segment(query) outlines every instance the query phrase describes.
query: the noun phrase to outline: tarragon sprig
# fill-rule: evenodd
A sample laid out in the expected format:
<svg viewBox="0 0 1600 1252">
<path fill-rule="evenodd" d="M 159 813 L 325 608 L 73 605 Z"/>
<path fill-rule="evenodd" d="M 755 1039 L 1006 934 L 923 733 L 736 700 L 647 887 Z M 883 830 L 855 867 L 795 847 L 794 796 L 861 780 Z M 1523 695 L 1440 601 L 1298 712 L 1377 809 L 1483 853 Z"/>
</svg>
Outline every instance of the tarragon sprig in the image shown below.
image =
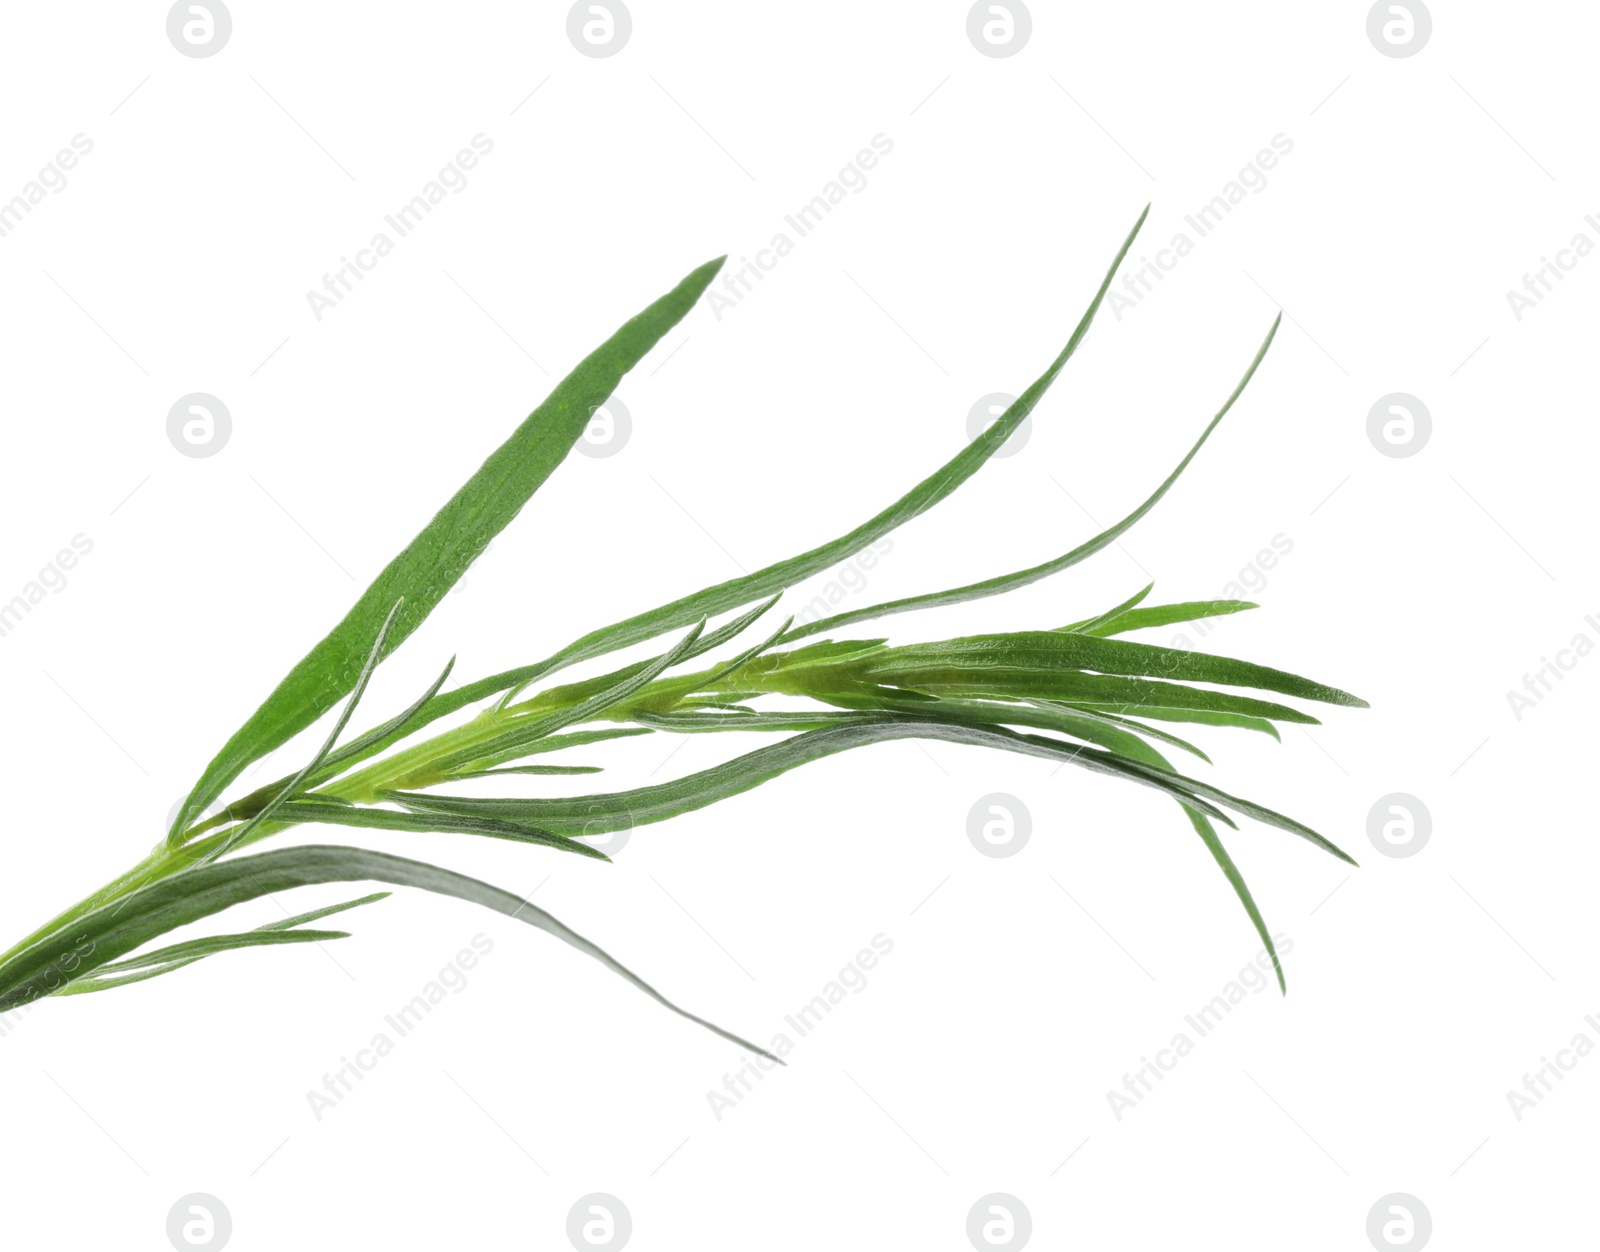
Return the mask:
<svg viewBox="0 0 1600 1252">
<path fill-rule="evenodd" d="M 946 498 L 983 466 L 1026 419 L 1080 345 L 1146 216 L 1142 213 L 1060 354 L 984 433 L 894 503 L 843 536 L 796 556 L 586 634 L 546 659 L 445 691 L 454 660 L 411 706 L 341 746 L 339 742 L 376 666 L 408 637 L 564 458 L 619 381 L 693 307 L 723 262 L 708 262 L 630 321 L 572 371 L 374 581 L 340 623 L 300 661 L 202 772 L 162 845 L 137 866 L 28 936 L 0 958 L 0 1012 L 48 995 L 99 991 L 163 975 L 227 950 L 346 937 L 308 924 L 387 896 L 379 891 L 252 930 L 147 947 L 162 935 L 256 897 L 318 882 L 382 882 L 468 899 L 542 929 L 595 958 L 673 1011 L 757 1053 L 765 1050 L 678 1007 L 603 950 L 525 899 L 449 870 L 376 850 L 332 844 L 254 851 L 254 845 L 295 826 L 476 834 L 607 861 L 585 838 L 684 815 L 824 757 L 886 740 L 913 738 L 975 745 L 1052 760 L 1163 792 L 1183 809 L 1278 963 L 1270 931 L 1216 830 L 1242 816 L 1287 832 L 1349 862 L 1344 852 L 1308 826 L 1173 768 L 1162 748 L 1210 759 L 1169 727 L 1183 723 L 1261 730 L 1317 719 L 1279 698 L 1364 708 L 1364 702 L 1336 688 L 1245 661 L 1121 639 L 1131 632 L 1256 608 L 1238 599 L 1149 606 L 1150 587 L 1080 623 L 903 645 L 844 633 L 857 624 L 1002 594 L 1063 571 L 1107 547 L 1152 509 L 1192 461 L 1259 368 L 1279 325 L 1275 321 L 1243 376 L 1177 467 L 1121 521 L 1050 561 L 976 583 L 849 611 L 796 627 L 790 619 L 748 636 L 791 587 L 858 552 Z M 540 798 L 488 798 L 455 789 L 487 776 L 598 774 L 598 765 L 545 762 L 544 756 L 632 735 L 728 732 L 767 733 L 774 741 L 683 778 L 639 788 Z M 235 799 L 203 819 L 242 772 L 345 701 L 320 750 L 297 772 Z M 654 657 L 561 685 L 535 688 L 557 672 L 674 632 L 683 633 Z M 424 729 L 466 708 L 483 705 L 470 719 L 423 737 Z M 734 654 L 693 665 L 730 644 Z"/>
</svg>

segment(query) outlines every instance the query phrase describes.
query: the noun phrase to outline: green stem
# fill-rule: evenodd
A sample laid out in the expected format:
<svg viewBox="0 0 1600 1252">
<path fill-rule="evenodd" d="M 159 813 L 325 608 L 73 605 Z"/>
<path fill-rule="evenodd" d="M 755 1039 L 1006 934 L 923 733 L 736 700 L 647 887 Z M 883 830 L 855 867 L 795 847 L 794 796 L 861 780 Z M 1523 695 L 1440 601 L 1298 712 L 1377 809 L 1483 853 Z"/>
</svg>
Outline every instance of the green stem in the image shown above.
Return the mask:
<svg viewBox="0 0 1600 1252">
<path fill-rule="evenodd" d="M 385 791 L 422 789 L 446 780 L 433 763 L 495 738 L 517 722 L 574 706 L 625 678 L 631 667 L 586 680 L 549 689 L 513 706 L 484 711 L 470 721 L 380 759 L 348 776 L 318 785 L 318 791 L 359 804 L 377 803 Z M 290 780 L 284 778 L 234 802 L 217 815 L 186 830 L 176 843 L 163 842 L 134 867 L 44 924 L 0 956 L 0 991 L 4 991 L 6 966 L 22 951 L 69 930 L 74 922 L 157 881 L 209 860 L 228 844 L 234 823 L 250 818 Z M 709 691 L 737 691 L 769 693 L 804 691 L 806 685 L 787 672 L 782 655 L 759 657 L 732 674 L 712 668 L 656 680 L 627 702 L 606 711 L 602 720 L 627 723 L 640 711 L 663 712 L 688 695 Z M 233 847 L 234 851 L 291 828 L 295 823 L 266 822 Z"/>
</svg>

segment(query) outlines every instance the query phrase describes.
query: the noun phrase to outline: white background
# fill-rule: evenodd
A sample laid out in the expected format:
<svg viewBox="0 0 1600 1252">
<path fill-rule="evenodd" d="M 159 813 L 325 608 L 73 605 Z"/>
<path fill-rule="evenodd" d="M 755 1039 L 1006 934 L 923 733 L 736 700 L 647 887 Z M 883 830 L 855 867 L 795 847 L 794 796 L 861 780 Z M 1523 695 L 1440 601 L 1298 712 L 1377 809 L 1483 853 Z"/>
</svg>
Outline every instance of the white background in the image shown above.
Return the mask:
<svg viewBox="0 0 1600 1252">
<path fill-rule="evenodd" d="M 1281 305 L 1285 324 L 1256 382 L 1178 487 L 1117 549 L 1013 597 L 892 621 L 896 640 L 1055 625 L 1100 611 L 1154 578 L 1159 601 L 1219 596 L 1278 534 L 1292 542 L 1244 616 L 1219 621 L 1206 647 L 1305 672 L 1370 699 L 1282 742 L 1213 731 L 1206 779 L 1307 820 L 1364 862 L 1356 872 L 1283 833 L 1251 825 L 1228 839 L 1274 930 L 1290 938 L 1289 995 L 1251 994 L 1120 1121 L 1106 1098 L 1258 953 L 1249 922 L 1179 812 L 1160 796 L 1025 758 L 901 742 L 822 762 L 712 810 L 636 832 L 614 867 L 462 836 L 369 837 L 527 893 L 694 1009 L 765 1041 L 880 933 L 894 949 L 774 1074 L 718 1121 L 706 1097 L 743 1058 L 546 936 L 462 904 L 408 892 L 349 916 L 355 937 L 321 949 L 235 954 L 111 995 L 47 1001 L 9 1020 L 0 1045 L 0 1185 L 11 1246 L 159 1249 L 177 1197 L 205 1191 L 232 1211 L 232 1248 L 566 1247 L 566 1212 L 586 1192 L 620 1197 L 641 1248 L 965 1248 L 968 1208 L 992 1191 L 1024 1201 L 1037 1247 L 1363 1248 L 1374 1201 L 1404 1191 L 1426 1204 L 1440 1250 L 1586 1245 L 1600 1059 L 1585 1059 L 1518 1121 L 1506 1096 L 1600 1014 L 1588 707 L 1600 662 L 1586 658 L 1519 721 L 1505 694 L 1593 624 L 1591 371 L 1600 259 L 1586 259 L 1519 321 L 1505 297 L 1600 211 L 1589 86 L 1597 14 L 1584 5 L 1435 4 L 1428 46 L 1403 60 L 1374 50 L 1363 4 L 1034 5 L 1031 40 L 1009 59 L 974 50 L 963 4 L 634 4 L 632 40 L 609 60 L 576 52 L 560 5 L 236 4 L 228 46 L 203 60 L 173 50 L 161 4 L 8 5 L 0 64 L 0 199 L 17 194 L 78 133 L 94 148 L 0 243 L 5 389 L 0 600 L 17 593 L 78 533 L 94 548 L 1 644 L 7 801 L 0 911 L 7 943 L 143 856 L 212 751 L 558 377 L 625 319 L 711 255 L 751 256 L 880 133 L 893 152 L 734 309 L 699 307 L 619 389 L 635 428 L 618 456 L 570 459 L 373 684 L 364 721 L 408 703 L 453 652 L 465 679 L 540 658 L 583 631 L 842 534 L 958 450 L 977 397 L 1024 387 L 1059 349 L 1140 207 L 1155 204 L 1133 259 L 1151 255 L 1279 134 L 1293 150 L 1138 306 L 1106 312 L 1033 420 L 1029 442 L 900 534 L 853 606 L 1044 561 L 1131 509 L 1165 475 L 1234 384 Z M 495 944 L 468 982 L 320 1121 L 306 1097 L 480 932 Z M 494 143 L 469 180 L 319 321 L 306 296 L 479 133 Z M 658 737 L 605 748 L 619 787 L 706 767 L 739 745 Z M 1032 811 L 1032 841 L 1007 860 L 976 853 L 966 812 L 987 792 L 1014 793 Z M 197 390 L 225 401 L 234 430 L 217 456 L 185 458 L 167 440 L 168 407 Z M 1393 391 L 1421 398 L 1434 426 L 1420 454 L 1391 459 L 1367 440 L 1367 410 Z M 1367 841 L 1367 812 L 1392 791 L 1423 801 L 1434 833 L 1417 856 L 1388 858 Z M 331 889 L 239 910 L 233 929 L 342 897 Z"/>
</svg>

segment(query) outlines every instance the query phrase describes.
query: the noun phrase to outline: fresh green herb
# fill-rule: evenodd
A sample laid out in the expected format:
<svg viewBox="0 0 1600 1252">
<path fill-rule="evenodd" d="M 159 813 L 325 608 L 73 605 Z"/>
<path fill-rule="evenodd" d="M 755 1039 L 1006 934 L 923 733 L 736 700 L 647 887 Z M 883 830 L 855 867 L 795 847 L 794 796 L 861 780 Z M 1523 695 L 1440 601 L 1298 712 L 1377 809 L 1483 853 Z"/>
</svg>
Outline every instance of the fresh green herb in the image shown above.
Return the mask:
<svg viewBox="0 0 1600 1252">
<path fill-rule="evenodd" d="M 407 638 L 563 459 L 618 382 L 697 302 L 723 261 L 704 265 L 625 325 L 567 376 L 366 590 L 346 617 L 299 662 L 201 774 L 164 843 L 144 861 L 0 955 L 0 1012 L 48 995 L 95 992 L 158 976 L 232 949 L 347 938 L 306 924 L 383 898 L 383 891 L 248 931 L 145 947 L 170 931 L 263 895 L 313 883 L 377 881 L 464 898 L 544 930 L 599 961 L 668 1008 L 757 1053 L 764 1050 L 677 1007 L 601 949 L 522 898 L 439 867 L 364 848 L 314 845 L 245 853 L 251 846 L 299 824 L 482 835 L 607 861 L 584 837 L 676 817 L 742 792 L 820 758 L 884 740 L 915 738 L 978 745 L 1066 763 L 1161 791 L 1178 803 L 1217 862 L 1277 965 L 1268 927 L 1215 829 L 1241 815 L 1298 836 L 1348 862 L 1350 857 L 1306 825 L 1177 771 L 1155 744 L 1176 747 L 1210 763 L 1200 748 L 1150 722 L 1184 722 L 1276 732 L 1274 722 L 1316 723 L 1310 714 L 1266 696 L 1361 708 L 1364 702 L 1336 688 L 1245 661 L 1119 639 L 1132 631 L 1256 608 L 1236 599 L 1148 606 L 1149 586 L 1103 613 L 1072 625 L 895 646 L 886 638 L 839 637 L 856 623 L 1002 594 L 1063 570 L 1105 548 L 1151 510 L 1188 466 L 1258 369 L 1279 325 L 1276 320 L 1239 383 L 1174 471 L 1122 521 L 1056 559 L 1005 576 L 848 612 L 795 628 L 790 619 L 730 657 L 691 670 L 689 663 L 741 638 L 793 585 L 857 552 L 948 497 L 1007 441 L 1077 350 L 1141 225 L 1142 214 L 1061 353 L 986 432 L 888 508 L 839 538 L 792 558 L 587 634 L 546 659 L 444 692 L 453 664 L 407 709 L 340 747 L 339 741 L 377 665 Z M 451 793 L 450 785 L 487 776 L 589 774 L 599 766 L 527 763 L 542 754 L 634 735 L 726 732 L 759 732 L 783 737 L 705 770 L 657 786 L 563 797 L 491 799 Z M 244 771 L 346 701 L 323 745 L 301 769 L 200 818 Z M 558 671 L 676 631 L 685 632 L 655 657 L 568 684 L 529 690 Z M 468 721 L 419 739 L 425 726 L 497 697 Z"/>
</svg>

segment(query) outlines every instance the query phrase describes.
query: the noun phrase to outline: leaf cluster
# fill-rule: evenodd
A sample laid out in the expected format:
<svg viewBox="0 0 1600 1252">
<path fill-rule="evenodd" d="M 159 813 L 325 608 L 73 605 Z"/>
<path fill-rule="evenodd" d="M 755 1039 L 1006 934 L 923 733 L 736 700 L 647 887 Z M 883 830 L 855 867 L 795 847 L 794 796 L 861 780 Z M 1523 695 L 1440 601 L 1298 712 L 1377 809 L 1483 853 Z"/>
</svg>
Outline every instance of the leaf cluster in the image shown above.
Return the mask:
<svg viewBox="0 0 1600 1252">
<path fill-rule="evenodd" d="M 1061 572 L 1109 546 L 1160 502 L 1198 453 L 1259 368 L 1279 325 L 1275 322 L 1243 376 L 1174 470 L 1120 521 L 1051 560 L 982 581 L 845 612 L 816 622 L 758 627 L 790 588 L 856 553 L 946 499 L 992 457 L 1037 405 L 1082 342 L 1144 218 L 1142 214 L 1060 353 L 990 428 L 893 503 L 849 532 L 795 556 L 585 634 L 548 658 L 445 691 L 454 660 L 410 706 L 341 744 L 376 666 L 402 643 L 557 466 L 621 378 L 692 308 L 722 263 L 705 264 L 627 323 L 572 371 L 376 578 L 349 612 L 291 671 L 202 771 L 161 849 L 128 874 L 59 916 L 0 958 L 0 1011 L 52 994 L 87 994 L 159 976 L 229 950 L 346 938 L 310 923 L 385 897 L 382 891 L 251 930 L 149 947 L 168 932 L 268 894 L 321 882 L 381 882 L 463 898 L 535 926 L 591 956 L 670 1009 L 758 1053 L 764 1050 L 678 1007 L 599 947 L 522 898 L 446 869 L 367 848 L 325 845 L 247 851 L 277 833 L 301 825 L 484 836 L 605 861 L 587 837 L 680 817 L 838 752 L 908 738 L 964 744 L 1057 761 L 1164 793 L 1181 807 L 1277 961 L 1268 927 L 1216 829 L 1246 818 L 1292 834 L 1348 862 L 1349 856 L 1305 824 L 1176 769 L 1165 753 L 1175 749 L 1206 765 L 1210 758 L 1172 726 L 1241 728 L 1277 736 L 1277 723 L 1315 724 L 1316 717 L 1286 700 L 1355 707 L 1364 703 L 1340 689 L 1247 661 L 1128 640 L 1134 632 L 1254 609 L 1237 599 L 1148 605 L 1149 586 L 1093 618 L 1067 625 L 907 644 L 847 633 L 858 624 L 1003 594 Z M 694 774 L 644 787 L 558 796 L 488 798 L 459 788 L 486 777 L 597 774 L 601 766 L 541 759 L 628 736 L 732 732 L 766 735 L 772 740 Z M 319 749 L 298 771 L 230 801 L 212 819 L 200 820 L 244 771 L 344 703 Z M 562 685 L 541 685 L 561 670 L 673 634 L 657 655 Z M 426 727 L 488 701 L 471 719 L 424 736 Z"/>
</svg>

